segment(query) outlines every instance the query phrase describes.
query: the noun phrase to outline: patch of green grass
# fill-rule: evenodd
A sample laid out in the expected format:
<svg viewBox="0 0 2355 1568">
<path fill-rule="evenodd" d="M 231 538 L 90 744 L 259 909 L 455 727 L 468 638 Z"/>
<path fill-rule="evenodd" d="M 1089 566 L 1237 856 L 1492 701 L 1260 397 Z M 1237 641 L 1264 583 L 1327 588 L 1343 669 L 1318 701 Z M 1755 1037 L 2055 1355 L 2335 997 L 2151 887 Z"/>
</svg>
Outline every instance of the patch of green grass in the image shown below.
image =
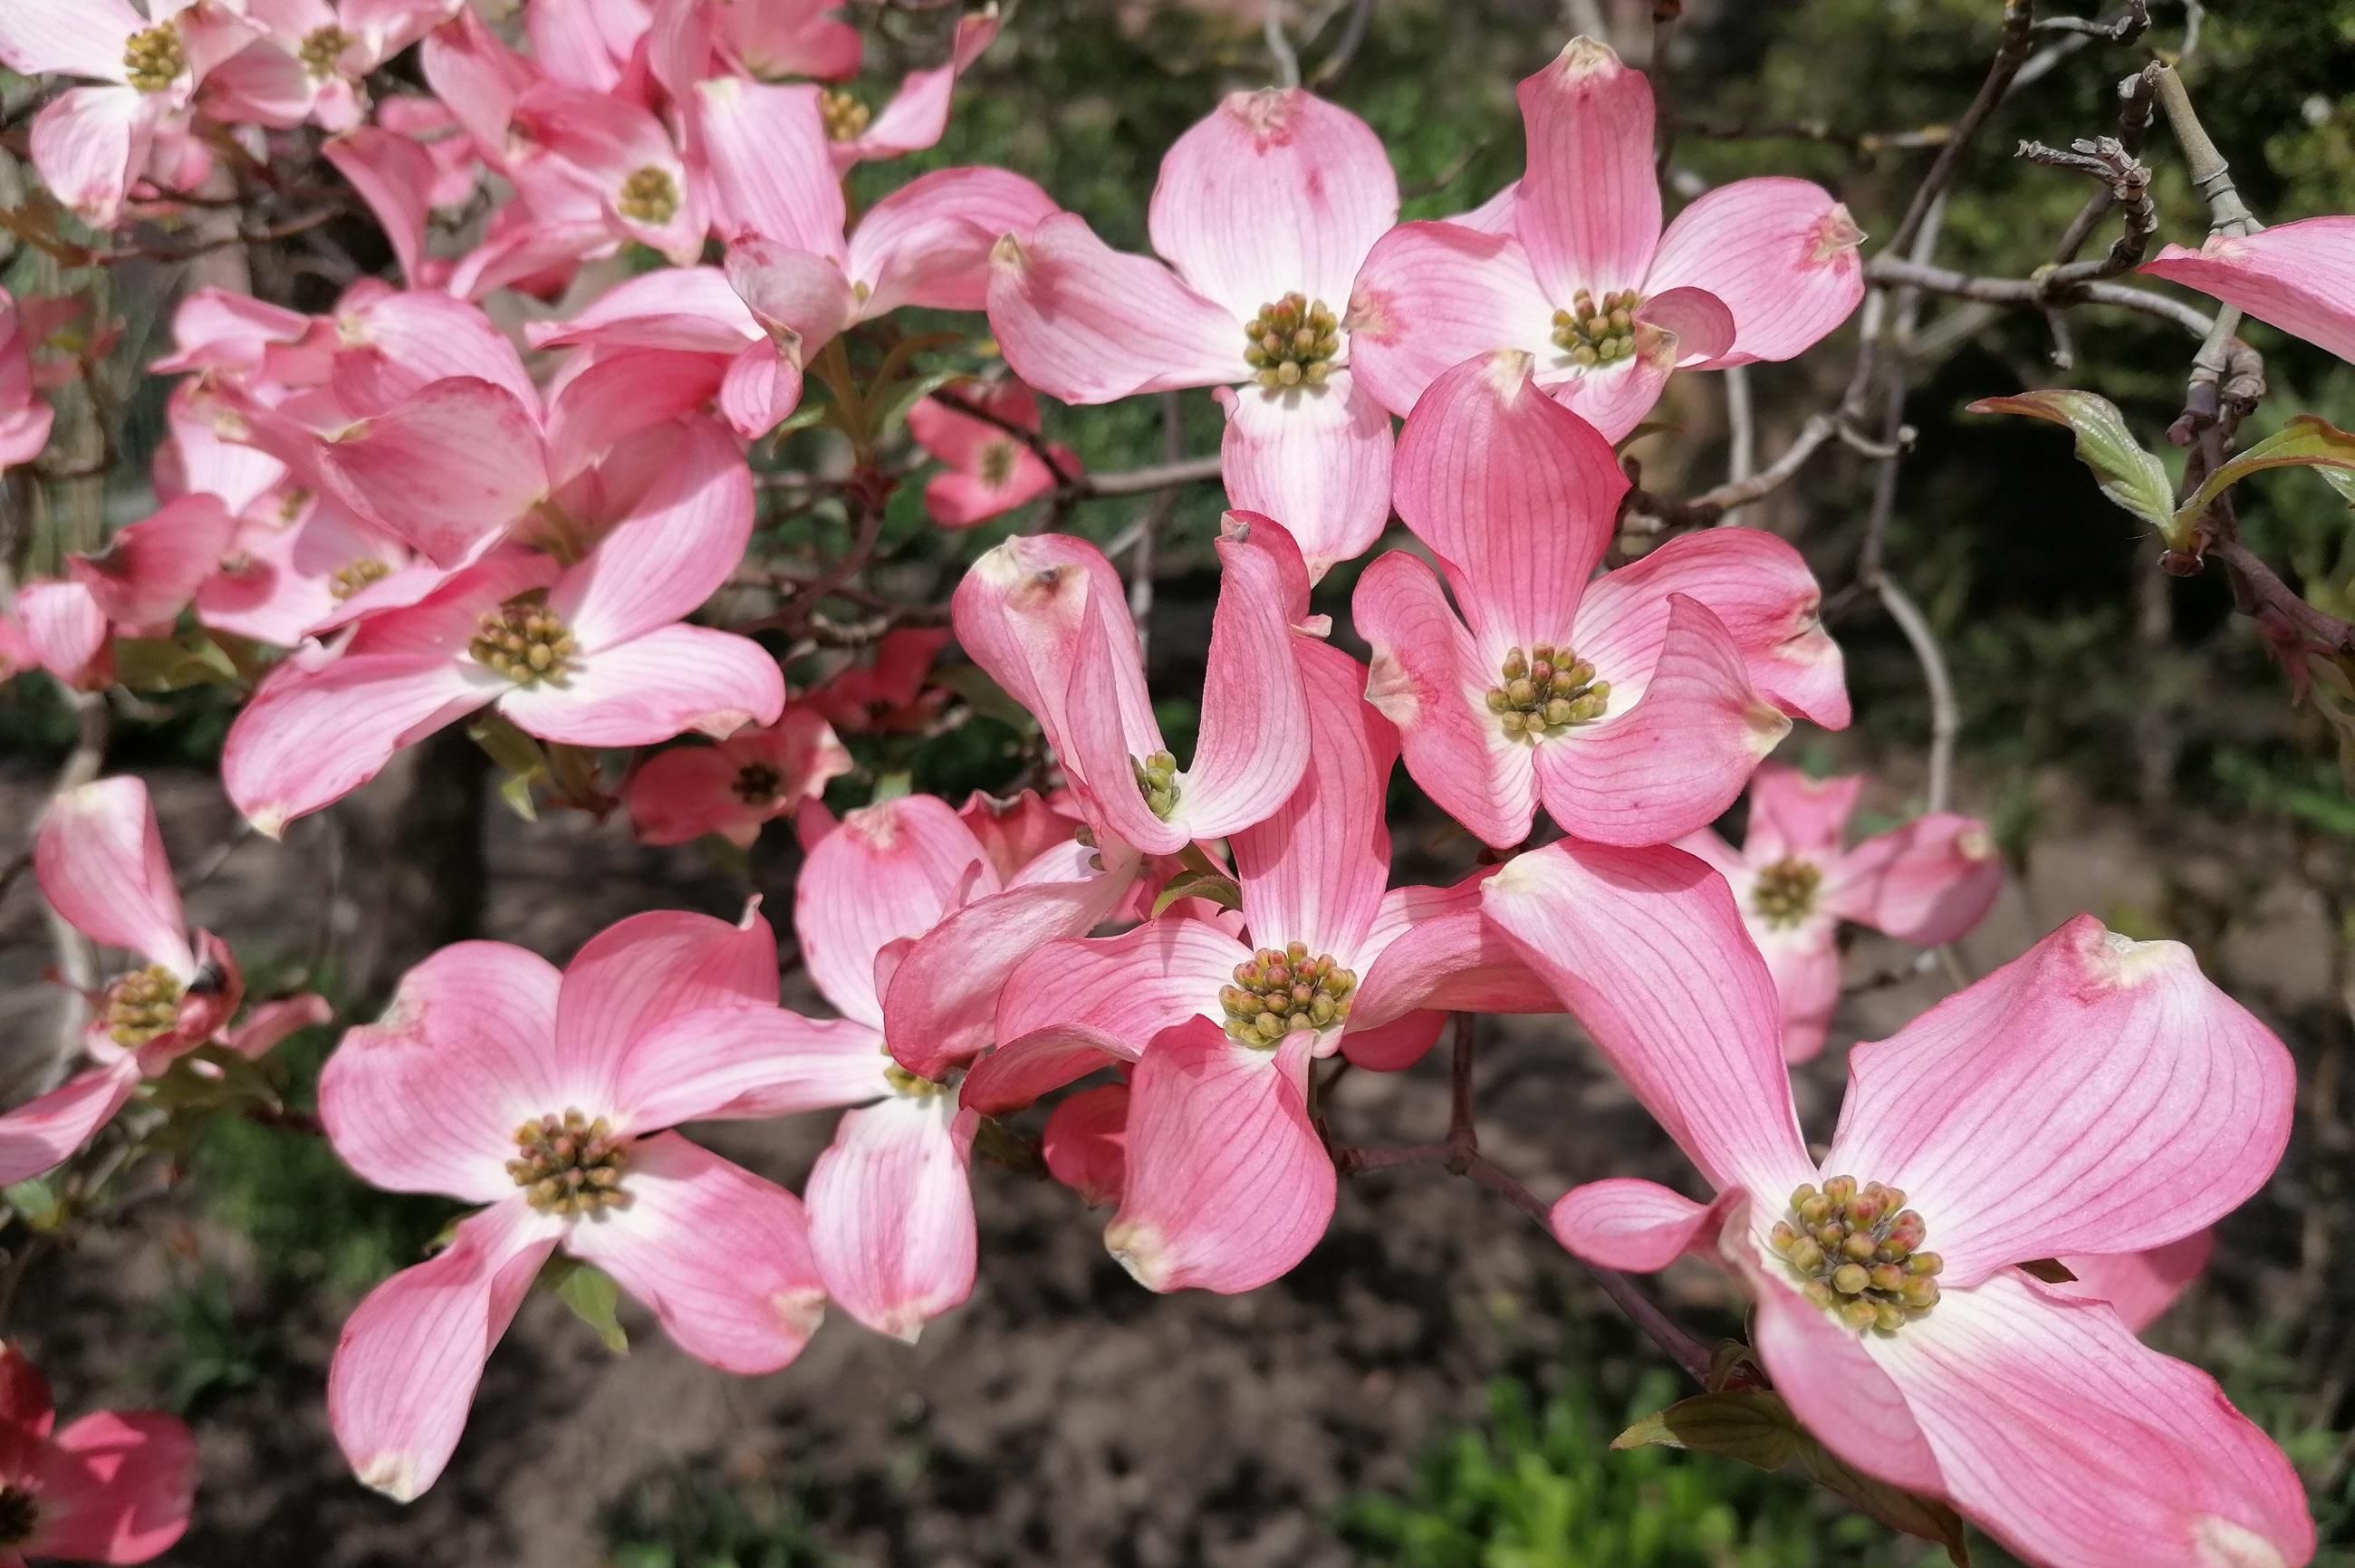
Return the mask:
<svg viewBox="0 0 2355 1568">
<path fill-rule="evenodd" d="M 821 1547 L 788 1489 L 765 1480 L 737 1483 L 683 1466 L 640 1482 L 605 1513 L 606 1563 L 613 1568 L 828 1568 L 841 1562 Z"/>
</svg>

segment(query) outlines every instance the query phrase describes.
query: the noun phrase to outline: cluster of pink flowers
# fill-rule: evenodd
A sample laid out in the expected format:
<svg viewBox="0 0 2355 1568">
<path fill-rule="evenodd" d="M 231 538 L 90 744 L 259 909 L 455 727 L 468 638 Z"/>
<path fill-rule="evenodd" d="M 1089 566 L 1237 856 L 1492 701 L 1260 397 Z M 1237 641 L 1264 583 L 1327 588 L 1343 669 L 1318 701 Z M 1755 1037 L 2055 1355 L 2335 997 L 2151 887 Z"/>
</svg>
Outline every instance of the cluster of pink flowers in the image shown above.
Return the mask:
<svg viewBox="0 0 2355 1568">
<path fill-rule="evenodd" d="M 319 1086 L 325 1136 L 367 1181 L 479 1205 L 435 1254 L 379 1285 L 346 1324 L 326 1391 L 335 1433 L 362 1481 L 403 1499 L 432 1487 L 457 1446 L 485 1362 L 553 1253 L 603 1271 L 693 1357 L 739 1374 L 792 1362 L 828 1307 L 903 1340 L 968 1297 L 979 1263 L 971 1161 L 984 1127 L 1057 1095 L 1039 1131 L 1047 1169 L 1109 1217 L 1104 1245 L 1147 1289 L 1252 1290 L 1299 1264 L 1335 1211 L 1337 1161 L 1312 1100 L 1319 1059 L 1397 1072 L 1423 1057 L 1452 1012 L 1571 1015 L 1696 1165 L 1710 1201 L 1629 1180 L 1578 1188 L 1552 1213 L 1562 1246 L 1614 1268 L 1712 1259 L 1753 1302 L 1756 1358 L 1808 1430 L 1856 1471 L 1949 1505 L 2048 1568 L 2297 1568 L 2315 1534 L 2288 1461 L 2200 1374 L 2134 1337 L 2199 1264 L 2205 1230 L 2264 1183 L 2286 1146 L 2295 1083 L 2286 1051 L 2172 944 L 2134 944 L 2081 917 L 1886 1041 L 1860 1046 L 1829 1154 L 1808 1155 L 1785 1066 L 1822 1049 L 1839 993 L 1841 922 L 1935 947 L 1980 921 L 2003 874 L 1985 825 L 1939 813 L 1842 848 L 1862 784 L 1761 765 L 1796 722 L 1849 724 L 1847 680 L 1806 562 L 1765 531 L 1705 528 L 1605 571 L 1628 482 L 1614 453 L 1677 373 L 1796 357 L 1841 325 L 1863 294 L 1859 229 L 1828 191 L 1794 178 L 1740 181 L 1663 220 L 1646 79 L 1585 38 L 1520 84 L 1528 173 L 1473 213 L 1403 226 L 1389 156 L 1362 120 L 1302 89 L 1235 92 L 1168 149 L 1149 208 L 1154 259 L 1116 252 L 1030 180 L 994 167 L 935 170 L 852 215 L 843 172 L 933 144 L 996 14 L 972 14 L 879 112 L 829 87 L 858 69 L 858 34 L 818 0 L 538 0 L 506 34 L 450 0 L 5 0 L 0 62 L 75 80 L 35 122 L 32 157 L 62 203 L 101 228 L 196 197 L 228 146 L 256 157 L 306 123 L 390 240 L 403 286 L 367 278 L 316 316 L 208 289 L 178 305 L 156 509 L 0 616 L 0 667 L 103 688 L 119 644 L 194 624 L 261 648 L 221 759 L 229 800 L 270 836 L 368 784 L 404 746 L 467 718 L 615 771 L 614 804 L 646 843 L 751 842 L 782 817 L 807 851 L 792 910 L 796 952 L 829 1017 L 782 1008 L 778 938 L 764 916 L 643 912 L 595 935 L 565 966 L 496 942 L 448 946 L 410 971 L 379 1018 L 344 1030 Z M 723 613 L 756 537 L 755 447 L 851 368 L 837 344 L 905 305 L 981 314 L 1010 371 L 910 401 L 931 517 L 963 530 L 1073 484 L 1078 458 L 1043 442 L 1035 389 L 1071 404 L 1209 387 L 1225 412 L 1220 574 L 1190 758 L 1164 735 L 1121 575 L 1092 542 L 1018 532 L 972 562 L 942 630 L 902 629 L 813 689 L 790 696 L 778 652 Z M 0 1183 L 51 1169 L 166 1074 L 207 1074 L 329 1014 L 311 995 L 248 1008 L 228 949 L 186 923 L 144 785 L 114 776 L 58 798 L 37 832 L 37 880 L 59 915 L 142 963 L 93 996 L 88 1068 L 0 1120 Z M 34 1550 L 133 1560 L 167 1545 L 186 1518 L 186 1434 L 139 1417 L 48 1436 L 47 1395 L 14 1352 L 0 1367 L 0 1531 L 25 1494 Z M 922 732 L 949 699 L 929 672 L 954 642 L 1043 731 L 1061 787 L 1006 801 L 885 793 L 837 816 L 827 787 L 858 771 L 843 736 Z M 2313 287 L 2293 227 L 2154 264 L 2302 330 L 2346 315 Z M 800 1197 L 690 1142 L 681 1124 L 841 1112 Z M 1386 805 L 1397 764 L 1489 854 L 1453 886 L 1395 886 Z M 48 305 L 0 299 L 0 468 L 38 456 Z M 1310 594 L 1385 536 L 1405 527 L 1354 579 L 1355 658 Z M 512 339 L 481 302 L 517 293 L 570 302 Z M 498 192 L 463 252 L 434 252 L 433 220 Z M 373 72 L 412 45 L 428 95 Z M 1710 829 L 1749 791 L 1742 850 Z M 666 261 L 614 283 L 624 250 Z"/>
</svg>

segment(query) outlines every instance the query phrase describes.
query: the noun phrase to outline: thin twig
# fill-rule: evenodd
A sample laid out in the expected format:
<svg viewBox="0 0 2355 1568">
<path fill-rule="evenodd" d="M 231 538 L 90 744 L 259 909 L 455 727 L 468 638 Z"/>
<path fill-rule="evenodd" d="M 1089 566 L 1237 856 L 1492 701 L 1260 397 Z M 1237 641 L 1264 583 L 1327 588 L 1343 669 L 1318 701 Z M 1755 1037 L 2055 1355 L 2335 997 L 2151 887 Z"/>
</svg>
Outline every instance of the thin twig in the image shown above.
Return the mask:
<svg viewBox="0 0 2355 1568">
<path fill-rule="evenodd" d="M 2152 74 L 2155 96 L 2186 156 L 2190 179 L 2210 207 L 2211 235 L 2243 236 L 2261 228 L 2241 200 L 2231 176 L 2228 164 L 2202 127 L 2178 71 L 2163 66 Z"/>
<path fill-rule="evenodd" d="M 1956 123 L 1953 135 L 1945 144 L 1912 198 L 1900 223 L 1887 244 L 1887 253 L 1907 253 L 1929 214 L 1930 208 L 1957 172 L 1962 157 L 1977 133 L 2004 97 L 2027 58 L 2032 35 L 2032 0 L 2005 0 L 2002 35 L 1996 56 L 1976 98 Z"/>
<path fill-rule="evenodd" d="M 1908 641 L 1923 671 L 1931 703 L 1932 720 L 1926 799 L 1926 809 L 1934 813 L 1945 810 L 1950 801 L 1953 759 L 1959 729 L 1959 713 L 1953 683 L 1934 632 L 1913 599 L 1884 573 L 1874 583 L 1874 591 Z"/>
<path fill-rule="evenodd" d="M 1368 33 L 1376 0 L 1351 0 L 1349 12 L 1342 30 L 1332 49 L 1309 78 L 1308 85 L 1322 91 L 1337 80 L 1355 58 Z"/>
<path fill-rule="evenodd" d="M 2129 310 L 2167 321 L 2196 337 L 2206 337 L 2216 318 L 2189 304 L 2148 291 L 2112 282 L 2084 283 L 2054 292 L 2039 280 L 1977 276 L 1945 268 L 1921 265 L 1884 253 L 1868 263 L 1867 279 L 1875 283 L 1914 286 L 1934 293 L 2011 307 L 2039 308 L 2083 303 L 2107 305 Z"/>
<path fill-rule="evenodd" d="M 1736 365 L 1721 372 L 1725 389 L 1729 436 L 1728 484 L 1738 485 L 1748 482 L 1756 472 L 1756 433 L 1748 366 Z"/>
<path fill-rule="evenodd" d="M 1155 593 L 1155 549 L 1159 529 L 1166 524 L 1176 505 L 1177 492 L 1173 486 L 1156 495 L 1140 518 L 1130 560 L 1129 604 L 1141 654 L 1149 647 L 1150 623 Z M 1182 411 L 1176 391 L 1164 391 L 1160 399 L 1165 462 L 1177 462 L 1182 450 Z"/>
<path fill-rule="evenodd" d="M 1449 1168 L 1456 1174 L 1466 1174 L 1478 1148 L 1475 1110 L 1475 1062 L 1477 1041 L 1478 1015 L 1468 1011 L 1455 1013 L 1452 1023 L 1450 1119 L 1447 1144 L 1450 1153 Z"/>
<path fill-rule="evenodd" d="M 1286 90 L 1301 86 L 1301 73 L 1297 56 L 1284 30 L 1281 14 L 1284 0 L 1263 0 L 1263 33 L 1267 47 L 1274 63 L 1277 84 Z"/>
</svg>

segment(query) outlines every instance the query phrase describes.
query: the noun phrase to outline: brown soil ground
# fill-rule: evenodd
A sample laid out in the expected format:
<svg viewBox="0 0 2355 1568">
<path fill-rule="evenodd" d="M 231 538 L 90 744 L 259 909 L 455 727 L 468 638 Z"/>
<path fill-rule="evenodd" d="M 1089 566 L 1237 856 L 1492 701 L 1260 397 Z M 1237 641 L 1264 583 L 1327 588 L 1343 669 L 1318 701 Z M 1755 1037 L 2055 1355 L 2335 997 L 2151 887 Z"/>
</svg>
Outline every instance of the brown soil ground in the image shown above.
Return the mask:
<svg viewBox="0 0 2355 1568">
<path fill-rule="evenodd" d="M 345 1302 L 273 1299 L 240 1261 L 237 1238 L 194 1231 L 172 1201 L 143 1209 L 132 1231 L 56 1259 L 35 1275 L 16 1322 L 70 1408 L 138 1394 L 164 1353 L 155 1307 L 168 1287 L 167 1249 L 228 1260 L 240 1322 L 266 1328 L 272 1352 L 260 1379 L 203 1406 L 201 1523 L 168 1561 L 197 1566 L 579 1568 L 600 1560 L 600 1510 L 641 1479 L 683 1464 L 794 1488 L 840 1561 L 902 1568 L 980 1568 L 1094 1563 L 1114 1568 L 1323 1568 L 1350 1561 L 1329 1530 L 1334 1506 L 1351 1491 L 1401 1483 L 1417 1451 L 1482 1411 L 1484 1383 L 1529 1347 L 1554 1344 L 1554 1318 L 1596 1307 L 1572 1264 L 1507 1206 L 1433 1169 L 1364 1178 L 1347 1187 L 1331 1232 L 1301 1270 L 1254 1296 L 1155 1298 L 1132 1285 L 1100 1246 L 1101 1220 L 1060 1189 L 986 1166 L 978 1175 L 984 1261 L 975 1298 L 908 1348 L 831 1321 L 796 1366 L 766 1379 L 735 1380 L 692 1362 L 625 1307 L 634 1349 L 617 1360 L 550 1298 L 534 1298 L 492 1361 L 466 1439 L 437 1488 L 406 1509 L 366 1493 L 346 1476 L 325 1425 L 323 1372 Z M 1568 1029 L 1541 1021 L 1493 1027 L 1478 1084 L 1485 1147 L 1542 1196 L 1608 1173 L 1681 1177 L 1678 1159 Z M 619 824 L 497 824 L 489 934 L 561 957 L 619 915 L 668 904 L 732 913 L 741 894 L 698 854 L 639 849 Z M 2058 803 L 2032 877 L 1962 949 L 1975 969 L 1991 968 L 2069 912 L 2153 908 L 2156 859 L 2124 822 Z M 2327 1001 L 2328 930 L 2286 891 L 2236 919 L 2211 966 L 2298 1044 Z M 191 898 L 193 918 L 243 947 L 300 947 L 321 917 L 324 877 L 295 850 L 246 844 Z M 1401 1079 L 1351 1074 L 1334 1102 L 1335 1125 L 1360 1144 L 1432 1139 L 1444 1125 L 1444 1075 L 1433 1061 Z M 28 877 L 0 910 L 0 1047 L 19 1056 L 45 1036 L 54 1003 L 38 980 L 47 944 Z M 829 1133 L 826 1117 L 708 1129 L 709 1143 L 765 1174 L 796 1186 Z M 196 773 L 154 781 L 176 864 L 197 864 L 229 823 L 216 785 Z M 1885 1035 L 1943 989 L 1934 976 L 1855 996 L 1839 1019 L 1838 1041 Z M 2286 1256 L 2293 1177 L 2286 1174 L 2228 1244 Z M 1837 1047 L 1800 1080 L 1810 1127 L 1828 1132 L 1844 1053 Z M 2247 869 L 2246 849 L 2176 860 L 2193 882 Z M 0 821 L 29 826 L 38 786 L 0 779 Z M 1868 940 L 1849 955 L 1852 979 L 1881 973 L 1902 955 Z M 1700 1304 L 1716 1286 L 1696 1269 L 1667 1285 Z M 2246 1284 L 2269 1295 L 2287 1279 L 2259 1270 Z"/>
</svg>

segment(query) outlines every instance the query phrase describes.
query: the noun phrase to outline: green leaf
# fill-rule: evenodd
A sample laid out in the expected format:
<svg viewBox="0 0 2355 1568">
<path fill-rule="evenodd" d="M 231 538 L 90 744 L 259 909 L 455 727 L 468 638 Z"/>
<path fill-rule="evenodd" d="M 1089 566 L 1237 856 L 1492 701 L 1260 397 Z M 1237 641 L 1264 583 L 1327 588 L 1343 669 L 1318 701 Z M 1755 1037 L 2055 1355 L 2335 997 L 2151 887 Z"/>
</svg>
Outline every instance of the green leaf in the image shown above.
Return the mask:
<svg viewBox="0 0 2355 1568">
<path fill-rule="evenodd" d="M 207 685 L 242 686 L 243 680 L 231 658 L 206 635 L 197 631 L 176 638 L 123 638 L 112 644 L 117 683 L 135 691 L 170 691 Z"/>
<path fill-rule="evenodd" d="M 536 821 L 536 810 L 532 796 L 533 784 L 552 778 L 549 758 L 538 741 L 494 711 L 486 712 L 467 726 L 466 735 L 491 758 L 502 775 L 497 787 L 502 799 L 522 820 Z"/>
<path fill-rule="evenodd" d="M 1762 1390 L 1740 1390 L 1693 1396 L 1634 1424 L 1612 1442 L 1614 1450 L 1663 1446 L 1721 1455 L 1764 1470 L 1780 1469 L 1794 1457 L 1798 1445 L 1807 1440 L 1780 1396 Z"/>
<path fill-rule="evenodd" d="M 1156 897 L 1151 912 L 1157 917 L 1177 901 L 1190 897 L 1209 900 L 1228 910 L 1240 909 L 1240 887 L 1233 879 L 1216 871 L 1188 871 L 1173 879 Z"/>
<path fill-rule="evenodd" d="M 34 1178 L 7 1186 L 0 1193 L 9 1208 L 32 1229 L 37 1232 L 54 1231 L 61 1224 L 65 1217 L 64 1210 L 54 1189 L 41 1178 Z"/>
<path fill-rule="evenodd" d="M 964 664 L 934 673 L 931 683 L 946 688 L 957 695 L 980 717 L 997 720 L 1020 733 L 1031 733 L 1039 728 L 1033 716 L 1010 696 L 976 665 Z"/>
<path fill-rule="evenodd" d="M 1761 1469 L 1799 1474 L 1844 1498 L 1865 1514 L 1891 1529 L 1943 1544 L 1955 1568 L 1967 1568 L 1968 1552 L 1961 1520 L 1951 1508 L 1861 1475 L 1834 1455 L 1800 1424 L 1778 1394 L 1762 1390 L 1735 1390 L 1691 1397 L 1637 1422 L 1612 1442 L 1614 1450 L 1662 1446 L 1721 1455 Z"/>
<path fill-rule="evenodd" d="M 616 1354 L 626 1354 L 629 1341 L 617 1318 L 618 1289 L 612 1278 L 601 1270 L 576 1263 L 555 1285 L 555 1295 L 596 1333 L 608 1349 Z"/>
<path fill-rule="evenodd" d="M 2175 536 L 2188 538 L 2190 528 L 2219 494 L 2239 480 L 2262 470 L 2288 466 L 2312 466 L 2346 498 L 2355 504 L 2355 436 L 2312 414 L 2293 417 L 2283 430 L 2231 459 L 2215 470 L 2174 514 Z"/>
<path fill-rule="evenodd" d="M 2164 464 L 2136 441 L 2119 410 L 2106 400 L 2091 392 L 2062 389 L 1980 400 L 1967 406 L 1972 412 L 2022 414 L 2067 427 L 2076 437 L 2076 454 L 2092 469 L 2105 496 L 2167 534 L 2171 544 L 2177 542 L 2171 484 Z"/>
</svg>

